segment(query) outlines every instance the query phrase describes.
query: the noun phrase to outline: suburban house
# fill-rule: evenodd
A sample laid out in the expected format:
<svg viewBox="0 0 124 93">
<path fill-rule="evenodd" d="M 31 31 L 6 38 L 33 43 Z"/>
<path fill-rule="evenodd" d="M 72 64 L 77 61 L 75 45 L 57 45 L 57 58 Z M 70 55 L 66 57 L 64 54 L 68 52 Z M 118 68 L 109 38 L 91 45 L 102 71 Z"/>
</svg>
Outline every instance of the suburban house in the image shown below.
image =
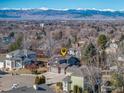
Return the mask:
<svg viewBox="0 0 124 93">
<path fill-rule="evenodd" d="M 118 46 L 115 42 L 111 42 L 113 43 L 110 43 L 109 47 L 107 47 L 105 51 L 106 51 L 107 54 L 115 53 L 113 54 L 117 53 L 118 47 Z"/>
<path fill-rule="evenodd" d="M 6 68 L 11 69 L 15 69 L 22 68 L 26 65 L 31 63 L 31 62 L 36 60 L 36 53 L 32 51 L 25 49 L 20 49 L 13 51 L 7 54 L 6 53 L 5 67 Z"/>
<path fill-rule="evenodd" d="M 121 68 L 122 67 L 124 66 L 124 55 L 122 54 L 120 55 L 119 55 L 117 59 L 118 60 L 118 64 Z"/>
<path fill-rule="evenodd" d="M 63 90 L 64 92 L 68 92 L 71 91 L 71 76 L 68 76 L 64 78 L 62 84 L 63 82 Z"/>
<path fill-rule="evenodd" d="M 75 56 L 75 52 L 74 48 L 70 48 L 69 50 L 68 48 L 68 54 L 74 56 Z"/>
<path fill-rule="evenodd" d="M 2 40 L 3 43 L 7 44 L 11 42 L 11 37 L 3 37 Z"/>
<path fill-rule="evenodd" d="M 5 54 L 0 54 L 0 70 L 3 70 L 5 67 Z"/>
<path fill-rule="evenodd" d="M 68 50 L 68 54 L 71 56 L 74 56 L 80 59 L 81 57 L 81 51 L 80 47 L 75 48 L 77 49 L 71 48 Z"/>
<path fill-rule="evenodd" d="M 98 85 L 101 81 L 100 69 L 95 67 L 82 66 L 78 68 L 74 70 L 74 68 L 72 74 L 63 79 L 63 91 L 67 92 L 72 91 L 74 91 L 74 86 L 77 86 L 82 89 L 82 91 L 85 89 L 89 89 L 94 90 L 92 89 L 96 86 L 94 85 Z"/>
<path fill-rule="evenodd" d="M 66 59 L 59 59 L 61 60 L 57 59 L 57 60 L 53 62 L 49 62 L 48 65 L 49 63 L 49 67 L 48 67 L 50 72 L 58 73 L 62 74 L 66 74 L 68 72 L 66 72 L 68 68 L 75 65 L 75 66 L 79 66 L 80 64 L 80 60 L 78 58 L 71 56 L 70 58 Z"/>
<path fill-rule="evenodd" d="M 34 87 L 36 86 L 30 87 L 25 87 L 27 86 L 23 87 L 17 88 L 7 91 L 0 92 L 3 93 L 54 93 L 52 89 L 50 88 L 48 88 L 50 87 L 45 84 L 41 84 L 43 85 L 38 85 L 38 88 Z"/>
</svg>

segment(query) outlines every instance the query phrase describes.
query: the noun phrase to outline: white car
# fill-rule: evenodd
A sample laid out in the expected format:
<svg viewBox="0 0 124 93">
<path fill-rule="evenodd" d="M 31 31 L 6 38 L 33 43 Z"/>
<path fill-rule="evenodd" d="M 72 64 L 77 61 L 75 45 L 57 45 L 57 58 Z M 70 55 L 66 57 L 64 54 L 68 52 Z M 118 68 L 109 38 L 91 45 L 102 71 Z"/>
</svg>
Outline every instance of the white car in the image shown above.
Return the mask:
<svg viewBox="0 0 124 93">
<path fill-rule="evenodd" d="M 13 84 L 12 87 L 12 89 L 14 89 L 18 87 L 20 85 L 18 84 Z"/>
</svg>

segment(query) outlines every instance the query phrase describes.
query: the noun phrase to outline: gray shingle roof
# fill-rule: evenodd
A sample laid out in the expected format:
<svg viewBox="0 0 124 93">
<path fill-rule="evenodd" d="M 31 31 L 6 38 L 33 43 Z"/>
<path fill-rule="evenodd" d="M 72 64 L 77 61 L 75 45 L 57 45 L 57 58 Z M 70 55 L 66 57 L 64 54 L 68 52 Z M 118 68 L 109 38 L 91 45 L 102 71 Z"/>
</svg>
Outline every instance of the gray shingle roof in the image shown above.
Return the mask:
<svg viewBox="0 0 124 93">
<path fill-rule="evenodd" d="M 68 76 L 64 78 L 63 81 L 67 82 L 71 82 L 71 76 Z"/>
<path fill-rule="evenodd" d="M 15 57 L 16 56 L 22 56 L 30 54 L 35 54 L 35 52 L 25 49 L 20 50 L 20 49 L 13 51 L 7 54 L 12 55 Z"/>
<path fill-rule="evenodd" d="M 100 69 L 95 67 L 90 67 L 83 65 L 85 66 L 82 66 L 74 70 L 73 71 L 72 76 L 77 76 L 81 77 L 84 76 L 82 77 L 89 76 L 100 74 Z"/>
</svg>

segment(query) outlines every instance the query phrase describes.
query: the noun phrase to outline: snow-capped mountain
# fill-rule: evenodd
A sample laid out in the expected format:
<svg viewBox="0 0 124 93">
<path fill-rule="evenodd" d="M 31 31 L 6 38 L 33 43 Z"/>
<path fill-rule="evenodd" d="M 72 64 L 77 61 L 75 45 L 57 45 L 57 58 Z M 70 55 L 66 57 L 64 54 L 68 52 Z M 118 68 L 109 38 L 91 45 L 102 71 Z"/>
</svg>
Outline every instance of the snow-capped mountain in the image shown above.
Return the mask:
<svg viewBox="0 0 124 93">
<path fill-rule="evenodd" d="M 30 20 L 28 19 L 34 20 L 32 19 L 37 20 L 52 20 L 56 19 L 61 20 L 86 20 L 88 19 L 93 20 L 97 19 L 100 20 L 119 19 L 124 19 L 124 11 L 120 10 L 122 11 L 117 11 L 109 9 L 94 9 L 96 8 L 90 9 L 86 8 L 85 10 L 85 8 L 71 9 L 50 9 L 43 7 L 41 8 L 34 8 L 36 9 L 30 8 L 10 8 L 12 9 L 6 8 L 0 9 L 0 19 L 26 19 Z"/>
</svg>

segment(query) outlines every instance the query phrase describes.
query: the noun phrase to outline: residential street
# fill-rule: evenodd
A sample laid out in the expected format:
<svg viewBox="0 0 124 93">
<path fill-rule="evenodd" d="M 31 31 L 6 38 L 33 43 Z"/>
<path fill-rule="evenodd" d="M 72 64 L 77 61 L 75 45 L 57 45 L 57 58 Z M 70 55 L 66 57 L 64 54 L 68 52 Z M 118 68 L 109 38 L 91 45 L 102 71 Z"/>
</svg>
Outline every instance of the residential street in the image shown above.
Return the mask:
<svg viewBox="0 0 124 93">
<path fill-rule="evenodd" d="M 13 76 L 9 74 L 5 74 L 7 75 L 0 75 L 0 90 L 10 90 L 11 89 L 13 84 L 18 84 L 18 87 L 24 87 L 22 86 L 32 87 L 33 83 L 34 85 L 34 80 L 36 76 L 36 75 L 29 74 L 23 75 L 25 74 L 21 75 L 13 75 Z M 51 84 L 62 81 L 63 78 L 65 78 L 65 75 L 59 74 L 48 72 L 43 74 L 43 75 L 47 77 L 46 85 L 47 84 Z"/>
</svg>

